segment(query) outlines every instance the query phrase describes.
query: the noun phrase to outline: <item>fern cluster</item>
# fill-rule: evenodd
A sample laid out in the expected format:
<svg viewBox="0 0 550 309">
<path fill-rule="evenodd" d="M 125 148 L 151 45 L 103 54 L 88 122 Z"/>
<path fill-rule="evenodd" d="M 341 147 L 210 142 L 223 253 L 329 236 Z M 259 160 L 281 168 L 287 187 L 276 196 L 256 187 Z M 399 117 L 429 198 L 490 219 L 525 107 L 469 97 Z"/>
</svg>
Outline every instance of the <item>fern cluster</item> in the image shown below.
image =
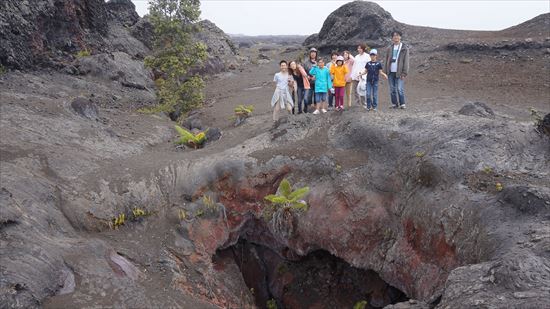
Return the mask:
<svg viewBox="0 0 550 309">
<path fill-rule="evenodd" d="M 178 133 L 179 133 L 180 137 L 180 139 L 175 143 L 180 144 L 185 144 L 192 147 L 196 149 L 202 147 L 206 141 L 207 139 L 206 134 L 207 130 L 199 133 L 195 134 L 175 124 L 175 128 Z"/>
<path fill-rule="evenodd" d="M 280 184 L 278 189 L 279 193 L 278 195 L 272 194 L 265 196 L 264 199 L 270 202 L 275 205 L 298 210 L 307 211 L 308 207 L 307 203 L 301 200 L 309 191 L 309 187 L 305 187 L 297 189 L 293 191 L 291 185 L 287 179 L 283 179 Z"/>
</svg>

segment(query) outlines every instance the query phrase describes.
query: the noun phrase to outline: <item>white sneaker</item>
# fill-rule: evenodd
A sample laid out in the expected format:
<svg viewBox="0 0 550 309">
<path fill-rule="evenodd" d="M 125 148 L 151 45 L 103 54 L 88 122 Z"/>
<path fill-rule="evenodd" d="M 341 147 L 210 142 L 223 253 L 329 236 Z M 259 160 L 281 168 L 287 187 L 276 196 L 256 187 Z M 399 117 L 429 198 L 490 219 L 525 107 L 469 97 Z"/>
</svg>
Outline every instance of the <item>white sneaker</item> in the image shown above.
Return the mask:
<svg viewBox="0 0 550 309">
<path fill-rule="evenodd" d="M 323 112 L 321 113 L 326 113 L 328 111 L 325 109 L 320 110 Z"/>
<path fill-rule="evenodd" d="M 315 110 L 312 114 L 316 115 L 321 113 L 318 111 L 320 110 Z"/>
<path fill-rule="evenodd" d="M 399 107 L 402 109 L 406 109 L 406 105 L 404 104 Z"/>
<path fill-rule="evenodd" d="M 373 108 L 373 111 L 376 112 L 377 112 L 377 108 Z"/>
</svg>

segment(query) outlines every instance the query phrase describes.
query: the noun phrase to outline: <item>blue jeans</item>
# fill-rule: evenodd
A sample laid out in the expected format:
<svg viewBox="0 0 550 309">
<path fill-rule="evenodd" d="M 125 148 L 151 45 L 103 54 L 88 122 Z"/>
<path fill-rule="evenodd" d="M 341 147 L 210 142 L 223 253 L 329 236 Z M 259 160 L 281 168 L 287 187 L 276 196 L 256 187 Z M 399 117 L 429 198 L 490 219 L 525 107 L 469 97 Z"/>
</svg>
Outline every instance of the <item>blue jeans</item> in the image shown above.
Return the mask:
<svg viewBox="0 0 550 309">
<path fill-rule="evenodd" d="M 298 87 L 297 90 L 297 98 L 295 98 L 295 103 L 293 109 L 293 114 L 296 106 L 297 107 L 299 113 L 302 113 L 302 103 L 304 103 L 304 109 L 305 107 L 305 98 L 307 90 L 303 88 Z M 306 111 L 308 110 L 306 109 L 305 109 Z"/>
<path fill-rule="evenodd" d="M 378 105 L 378 81 L 373 84 L 369 82 L 367 82 L 366 89 L 366 100 L 367 108 L 372 108 L 376 109 Z"/>
<path fill-rule="evenodd" d="M 305 94 L 304 107 L 303 111 L 307 113 L 308 106 L 312 104 L 315 104 L 315 100 L 314 83 L 311 83 L 311 88 L 305 90 Z"/>
<path fill-rule="evenodd" d="M 391 72 L 388 76 L 391 100 L 392 105 L 395 107 L 406 104 L 404 90 L 404 80 L 398 77 L 395 72 Z M 399 102 L 398 100 L 399 97 Z"/>
</svg>

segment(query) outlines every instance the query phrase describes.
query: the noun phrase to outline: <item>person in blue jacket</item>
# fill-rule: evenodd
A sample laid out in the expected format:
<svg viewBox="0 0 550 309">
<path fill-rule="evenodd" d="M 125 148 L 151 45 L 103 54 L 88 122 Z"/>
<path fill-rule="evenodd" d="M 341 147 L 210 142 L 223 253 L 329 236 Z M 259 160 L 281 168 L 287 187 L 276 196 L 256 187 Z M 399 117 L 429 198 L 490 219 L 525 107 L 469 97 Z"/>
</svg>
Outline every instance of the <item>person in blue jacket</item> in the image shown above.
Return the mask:
<svg viewBox="0 0 550 309">
<path fill-rule="evenodd" d="M 320 58 L 317 62 L 317 66 L 311 68 L 309 74 L 315 77 L 315 106 L 316 110 L 312 114 L 326 113 L 328 105 L 327 102 L 327 93 L 332 89 L 332 83 L 329 69 L 325 67 L 324 59 Z"/>
</svg>

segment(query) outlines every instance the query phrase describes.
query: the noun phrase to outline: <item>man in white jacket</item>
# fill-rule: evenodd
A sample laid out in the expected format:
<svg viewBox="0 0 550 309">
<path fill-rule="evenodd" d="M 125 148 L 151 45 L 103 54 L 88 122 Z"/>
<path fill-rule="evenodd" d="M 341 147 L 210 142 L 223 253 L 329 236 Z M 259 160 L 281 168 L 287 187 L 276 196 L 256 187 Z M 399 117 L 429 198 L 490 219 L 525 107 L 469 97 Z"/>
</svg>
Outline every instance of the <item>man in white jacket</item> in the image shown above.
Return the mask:
<svg viewBox="0 0 550 309">
<path fill-rule="evenodd" d="M 357 87 L 361 79 L 361 75 L 359 73 L 364 69 L 366 65 L 371 59 L 369 55 L 366 51 L 366 44 L 360 44 L 357 48 L 358 54 L 359 55 L 355 56 L 351 74 L 352 80 L 352 88 L 354 91 Z M 361 95 L 365 96 L 367 94 L 361 94 L 356 91 L 353 97 L 353 103 L 359 105 L 363 104 L 365 103 L 360 101 L 362 101 Z"/>
</svg>

